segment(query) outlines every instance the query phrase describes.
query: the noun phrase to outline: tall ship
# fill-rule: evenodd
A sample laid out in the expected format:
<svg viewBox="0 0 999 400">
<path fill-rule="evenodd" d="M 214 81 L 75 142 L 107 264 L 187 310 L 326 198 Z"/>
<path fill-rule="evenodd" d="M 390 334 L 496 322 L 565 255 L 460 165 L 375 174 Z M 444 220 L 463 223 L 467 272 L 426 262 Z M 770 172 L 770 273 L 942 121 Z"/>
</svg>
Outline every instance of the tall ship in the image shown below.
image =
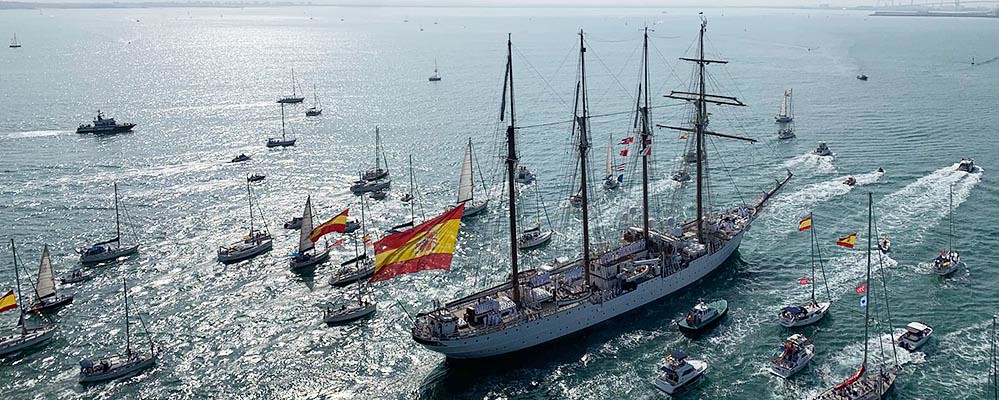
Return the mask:
<svg viewBox="0 0 999 400">
<path fill-rule="evenodd" d="M 79 134 L 88 134 L 103 135 L 129 132 L 137 125 L 133 123 L 117 123 L 114 118 L 106 118 L 102 112 L 99 109 L 95 118 L 92 124 L 82 125 L 82 124 L 78 127 L 76 132 Z"/>
<path fill-rule="evenodd" d="M 772 196 L 790 180 L 790 173 L 748 204 L 723 212 L 705 206 L 707 169 L 705 136 L 754 140 L 708 131 L 708 105 L 743 105 L 737 98 L 705 94 L 705 66 L 723 62 L 704 58 L 704 39 L 706 20 L 701 21 L 697 58 L 682 58 L 695 64 L 697 80 L 693 92 L 671 92 L 667 97 L 688 102 L 697 109 L 693 128 L 667 127 L 692 133 L 700 157 L 696 157 L 696 219 L 673 225 L 661 231 L 649 227 L 650 171 L 652 136 L 648 58 L 648 29 L 644 36 L 642 81 L 635 104 L 638 121 L 636 132 L 644 149 L 639 153 L 642 172 L 642 224 L 624 229 L 619 242 L 603 250 L 596 250 L 591 244 L 589 224 L 590 203 L 587 173 L 590 129 L 585 64 L 586 49 L 582 30 L 580 34 L 579 69 L 573 123 L 573 140 L 578 158 L 579 196 L 582 215 L 581 258 L 555 265 L 522 270 L 518 262 L 515 175 L 517 161 L 512 44 L 509 39 L 501 121 L 508 115 L 505 164 L 507 184 L 511 273 L 504 283 L 444 304 L 434 303 L 434 309 L 417 314 L 411 332 L 414 340 L 426 348 L 454 359 L 472 359 L 503 355 L 547 343 L 593 326 L 663 298 L 691 285 L 713 272 L 728 259 L 739 246 L 746 232 Z"/>
</svg>

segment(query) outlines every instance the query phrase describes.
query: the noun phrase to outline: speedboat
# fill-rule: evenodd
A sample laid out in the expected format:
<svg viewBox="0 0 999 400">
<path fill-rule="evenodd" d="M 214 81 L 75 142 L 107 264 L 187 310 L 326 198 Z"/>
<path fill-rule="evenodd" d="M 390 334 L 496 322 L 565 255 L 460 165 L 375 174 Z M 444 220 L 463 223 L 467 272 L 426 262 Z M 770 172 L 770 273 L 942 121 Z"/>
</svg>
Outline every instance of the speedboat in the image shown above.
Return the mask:
<svg viewBox="0 0 999 400">
<path fill-rule="evenodd" d="M 793 138 L 796 136 L 793 130 L 791 129 L 782 129 L 778 131 L 778 139 L 784 140 Z"/>
<path fill-rule="evenodd" d="M 832 156 L 833 154 L 827 145 L 826 142 L 819 142 L 818 147 L 811 152 L 813 155 L 822 156 Z"/>
<path fill-rule="evenodd" d="M 878 244 L 878 248 L 882 253 L 886 253 L 890 252 L 891 244 L 890 239 L 889 241 L 888 236 L 883 236 L 880 240 Z"/>
<path fill-rule="evenodd" d="M 248 161 L 251 160 L 251 157 L 244 154 L 241 154 L 231 160 L 231 163 L 235 163 Z"/>
<path fill-rule="evenodd" d="M 370 192 L 369 197 L 374 200 L 383 200 L 387 197 L 388 193 L 388 191 L 384 189 L 380 189 L 382 190 L 378 190 Z"/>
<path fill-rule="evenodd" d="M 132 376 L 142 371 L 155 365 L 157 357 L 156 353 L 142 352 L 133 352 L 127 356 L 113 356 L 102 359 L 95 362 L 88 359 L 83 359 L 79 362 L 80 366 L 79 383 L 93 383 L 100 382 Z"/>
<path fill-rule="evenodd" d="M 470 200 L 465 203 L 465 207 L 463 210 L 462 217 L 472 217 L 481 214 L 486 209 L 488 204 L 488 200 L 477 201 Z"/>
<path fill-rule="evenodd" d="M 689 310 L 684 320 L 678 322 L 678 326 L 681 332 L 689 334 L 697 334 L 702 333 L 709 328 L 715 325 L 728 312 L 728 305 L 726 300 L 719 300 L 714 302 L 708 303 L 701 299 L 693 308 Z"/>
<path fill-rule="evenodd" d="M 930 327 L 920 322 L 910 322 L 906 327 L 906 332 L 899 336 L 897 340 L 899 346 L 911 352 L 916 350 L 925 344 L 934 330 Z"/>
<path fill-rule="evenodd" d="M 517 164 L 515 172 L 515 182 L 523 184 L 529 184 L 534 181 L 535 181 L 536 177 L 527 167 Z"/>
<path fill-rule="evenodd" d="M 788 328 L 806 326 L 817 322 L 822 319 L 830 307 L 830 303 L 826 302 L 818 302 L 813 300 L 801 306 L 793 306 L 785 307 L 778 313 L 779 323 L 783 326 Z"/>
<path fill-rule="evenodd" d="M 329 306 L 323 309 L 323 321 L 329 325 L 343 323 L 363 318 L 372 314 L 377 310 L 377 303 L 362 300 L 358 303 L 350 304 L 343 304 L 339 306 Z"/>
<path fill-rule="evenodd" d="M 129 132 L 137 125 L 133 123 L 116 123 L 115 118 L 105 118 L 103 113 L 99 110 L 98 110 L 96 118 L 93 120 L 93 124 L 83 125 L 81 123 L 76 132 L 79 134 L 89 134 L 102 135 Z"/>
<path fill-rule="evenodd" d="M 854 176 L 850 175 L 852 176 L 848 176 L 842 183 L 848 186 L 853 186 L 856 184 L 856 180 Z"/>
<path fill-rule="evenodd" d="M 661 373 L 654 381 L 654 385 L 660 390 L 671 395 L 686 387 L 695 383 L 702 377 L 708 366 L 706 362 L 701 360 L 688 359 L 686 354 L 681 351 L 672 351 L 666 357 L 659 369 Z"/>
<path fill-rule="evenodd" d="M 969 173 L 974 172 L 975 168 L 974 159 L 968 158 L 962 158 L 957 168 L 958 171 L 969 172 Z"/>
<path fill-rule="evenodd" d="M 58 326 L 53 324 L 33 329 L 25 329 L 21 332 L 17 334 L 3 337 L 0 337 L 0 357 L 2 357 L 22 351 L 41 344 L 52 338 Z"/>
<path fill-rule="evenodd" d="M 803 369 L 814 357 L 814 346 L 813 341 L 800 334 L 795 334 L 787 338 L 786 343 L 777 348 L 774 354 L 774 358 L 769 363 L 768 370 L 775 375 L 786 379 Z"/>
<path fill-rule="evenodd" d="M 265 175 L 255 174 L 248 176 L 247 181 L 250 182 L 254 182 L 261 181 L 265 179 Z"/>
<path fill-rule="evenodd" d="M 69 275 L 65 276 L 60 279 L 61 283 L 65 284 L 82 282 L 93 278 L 93 273 L 85 271 L 81 269 L 77 269 L 72 271 Z"/>
<path fill-rule="evenodd" d="M 316 254 L 314 254 L 297 252 L 293 254 L 290 263 L 290 268 L 293 270 L 299 270 L 309 268 L 324 263 L 329 260 L 330 257 L 328 248 Z"/>
<path fill-rule="evenodd" d="M 405 193 L 400 199 L 402 202 L 407 203 L 413 200 L 414 198 L 414 196 L 410 193 Z"/>
<path fill-rule="evenodd" d="M 539 224 L 533 228 L 523 232 L 518 239 L 517 243 L 520 250 L 529 250 L 543 245 L 549 242 L 553 235 L 553 231 L 550 230 L 546 231 L 542 231 Z"/>
<path fill-rule="evenodd" d="M 945 251 L 941 251 L 940 255 L 933 261 L 933 269 L 935 273 L 941 276 L 946 276 L 953 272 L 958 268 L 960 261 L 960 254 L 956 251 L 952 251 L 948 253 Z"/>
<path fill-rule="evenodd" d="M 345 262 L 341 264 L 342 269 L 330 278 L 330 286 L 345 286 L 358 281 L 369 278 L 374 275 L 375 267 L 373 260 L 365 255 L 361 255 Z"/>
<path fill-rule="evenodd" d="M 861 74 L 857 76 L 858 81 L 859 80 L 866 81 L 868 80 L 868 76 L 864 74 Z"/>
<path fill-rule="evenodd" d="M 673 175 L 671 179 L 677 182 L 687 182 L 691 180 L 691 175 L 685 170 L 680 170 L 673 174 Z"/>
<path fill-rule="evenodd" d="M 302 217 L 293 217 L 290 221 L 286 221 L 283 225 L 285 229 L 300 229 L 302 225 Z"/>
<path fill-rule="evenodd" d="M 271 235 L 268 232 L 253 230 L 250 235 L 244 236 L 242 240 L 234 243 L 227 247 L 222 246 L 218 250 L 217 258 L 219 262 L 226 263 L 232 263 L 252 258 L 271 250 L 273 243 Z"/>
</svg>

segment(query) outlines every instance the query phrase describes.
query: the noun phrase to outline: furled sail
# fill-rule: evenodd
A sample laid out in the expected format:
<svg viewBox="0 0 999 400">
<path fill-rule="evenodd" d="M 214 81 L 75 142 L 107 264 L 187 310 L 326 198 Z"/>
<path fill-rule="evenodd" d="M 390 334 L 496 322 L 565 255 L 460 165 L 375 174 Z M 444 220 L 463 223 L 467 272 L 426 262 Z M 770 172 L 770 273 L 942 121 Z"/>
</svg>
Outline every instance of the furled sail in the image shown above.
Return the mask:
<svg viewBox="0 0 999 400">
<path fill-rule="evenodd" d="M 308 196 L 302 218 L 300 232 L 299 252 L 304 252 L 314 248 L 314 244 L 310 238 L 310 236 L 313 230 L 313 221 L 311 201 L 311 196 Z"/>
<path fill-rule="evenodd" d="M 457 200 L 459 204 L 473 199 L 473 189 L 474 185 L 472 167 L 471 142 L 468 143 L 465 154 L 464 161 L 462 166 L 459 184 L 458 198 Z"/>
<path fill-rule="evenodd" d="M 43 251 L 38 274 L 38 282 L 36 288 L 36 294 L 38 299 L 41 300 L 55 295 L 55 283 L 52 271 L 49 252 L 47 245 L 45 245 Z"/>
</svg>

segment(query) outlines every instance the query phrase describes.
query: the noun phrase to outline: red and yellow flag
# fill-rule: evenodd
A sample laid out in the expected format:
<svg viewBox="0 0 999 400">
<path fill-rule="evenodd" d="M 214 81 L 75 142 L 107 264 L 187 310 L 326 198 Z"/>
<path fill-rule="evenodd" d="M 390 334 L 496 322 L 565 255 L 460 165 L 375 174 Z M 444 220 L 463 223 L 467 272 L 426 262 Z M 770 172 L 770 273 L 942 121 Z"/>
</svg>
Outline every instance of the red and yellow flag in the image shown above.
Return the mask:
<svg viewBox="0 0 999 400">
<path fill-rule="evenodd" d="M 387 280 L 399 275 L 428 270 L 449 270 L 456 245 L 464 204 L 464 202 L 455 208 L 442 214 L 411 229 L 382 238 L 374 243 L 375 261 L 375 272 L 369 282 L 374 282 Z"/>
<path fill-rule="evenodd" d="M 799 231 L 803 231 L 811 228 L 812 226 L 812 217 L 810 214 L 808 217 L 800 221 L 798 227 Z"/>
<path fill-rule="evenodd" d="M 16 309 L 18 307 L 15 296 L 13 290 L 11 290 L 2 297 L 0 297 L 0 312 L 3 312 Z"/>
<path fill-rule="evenodd" d="M 850 235 L 837 240 L 836 244 L 840 246 L 850 248 L 850 249 L 854 248 L 857 238 L 857 232 Z"/>
<path fill-rule="evenodd" d="M 334 232 L 338 232 L 342 233 L 345 231 L 349 209 L 347 209 L 336 216 L 312 230 L 310 234 L 309 239 L 314 243 L 320 239 L 324 235 Z"/>
</svg>

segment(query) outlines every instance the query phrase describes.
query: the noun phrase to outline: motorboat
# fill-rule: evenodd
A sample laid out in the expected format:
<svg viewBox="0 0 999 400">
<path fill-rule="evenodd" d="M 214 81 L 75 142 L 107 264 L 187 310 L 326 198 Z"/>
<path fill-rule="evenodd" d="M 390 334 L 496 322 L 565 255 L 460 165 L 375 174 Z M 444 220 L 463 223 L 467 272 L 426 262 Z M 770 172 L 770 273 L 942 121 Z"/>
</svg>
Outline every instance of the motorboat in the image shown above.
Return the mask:
<svg viewBox="0 0 999 400">
<path fill-rule="evenodd" d="M 851 175 L 852 176 L 848 176 L 843 182 L 844 185 L 850 186 L 854 186 L 856 183 L 857 182 L 855 177 Z"/>
<path fill-rule="evenodd" d="M 265 179 L 265 175 L 255 174 L 254 174 L 247 177 L 247 181 L 250 182 L 256 182 L 261 181 Z"/>
<path fill-rule="evenodd" d="M 523 232 L 517 240 L 519 250 L 527 250 L 539 247 L 549 242 L 554 234 L 552 230 L 542 231 L 540 224 L 536 224 L 535 227 Z"/>
<path fill-rule="evenodd" d="M 285 229 L 300 229 L 302 225 L 302 217 L 293 217 L 290 221 L 286 221 L 283 225 Z"/>
<path fill-rule="evenodd" d="M 866 81 L 868 80 L 868 76 L 864 74 L 861 74 L 857 76 L 857 79 L 862 81 Z"/>
<path fill-rule="evenodd" d="M 827 145 L 826 142 L 819 142 L 818 147 L 811 152 L 813 155 L 822 156 L 832 156 L 833 154 Z"/>
<path fill-rule="evenodd" d="M 968 172 L 970 173 L 974 172 L 976 168 L 975 166 L 974 159 L 968 158 L 962 158 L 957 168 L 958 171 Z"/>
<path fill-rule="evenodd" d="M 377 303 L 362 300 L 358 303 L 346 304 L 342 304 L 338 306 L 329 306 L 324 308 L 323 313 L 323 321 L 331 325 L 353 321 L 366 317 L 374 313 L 377 308 Z"/>
<path fill-rule="evenodd" d="M 571 206 L 578 208 L 580 208 L 582 204 L 582 197 L 581 193 L 577 193 L 572 195 L 569 197 L 569 202 Z"/>
<path fill-rule="evenodd" d="M 690 174 L 685 170 L 681 169 L 674 173 L 672 177 L 670 178 L 674 181 L 679 182 L 687 182 L 691 180 L 692 178 Z"/>
<path fill-rule="evenodd" d="M 791 139 L 795 137 L 796 137 L 796 135 L 793 129 L 789 128 L 784 128 L 786 129 L 780 129 L 778 132 L 778 139 L 783 140 Z"/>
<path fill-rule="evenodd" d="M 888 237 L 889 236 L 883 236 L 880 240 L 878 244 L 878 248 L 882 253 L 886 253 L 890 252 L 891 247 L 891 243 Z"/>
<path fill-rule="evenodd" d="M 931 327 L 919 322 L 910 322 L 906 327 L 906 332 L 897 338 L 897 342 L 899 346 L 911 352 L 917 350 L 927 342 L 933 331 Z"/>
<path fill-rule="evenodd" d="M 93 123 L 85 125 L 81 124 L 76 131 L 79 134 L 88 134 L 103 135 L 130 132 L 137 125 L 133 123 L 117 123 L 114 118 L 106 118 L 102 112 L 98 109 L 97 115 L 93 121 Z"/>
<path fill-rule="evenodd" d="M 768 370 L 775 375 L 786 379 L 800 371 L 813 359 L 815 354 L 813 341 L 800 334 L 795 334 L 787 338 L 786 343 L 777 348 L 768 366 Z"/>
<path fill-rule="evenodd" d="M 940 255 L 933 261 L 933 270 L 937 275 L 944 276 L 954 272 L 958 268 L 960 261 L 960 254 L 956 251 L 952 251 L 948 253 L 947 251 L 941 251 Z"/>
<path fill-rule="evenodd" d="M 706 362 L 701 360 L 688 359 L 687 355 L 683 351 L 673 351 L 668 354 L 659 368 L 660 374 L 654 381 L 655 387 L 664 392 L 671 395 L 690 385 L 694 384 L 702 377 L 708 366 Z"/>
<path fill-rule="evenodd" d="M 250 156 L 243 154 L 241 154 L 231 160 L 231 164 L 232 163 L 244 162 L 252 160 Z"/>
<path fill-rule="evenodd" d="M 685 318 L 677 323 L 681 332 L 689 334 L 697 334 L 702 333 L 713 326 L 718 323 L 728 310 L 728 305 L 726 300 L 719 300 L 709 303 L 701 299 L 694 307 L 689 310 Z"/>
<path fill-rule="evenodd" d="M 60 279 L 60 283 L 66 284 L 77 283 L 85 281 L 93 278 L 93 273 L 86 271 L 82 269 L 77 269 L 73 271 L 68 275 L 64 276 Z"/>
<path fill-rule="evenodd" d="M 536 180 L 536 175 L 531 172 L 526 166 L 521 165 L 517 164 L 515 171 L 515 182 L 523 184 L 529 184 Z"/>
<path fill-rule="evenodd" d="M 361 228 L 361 225 L 359 221 L 355 220 L 350 220 L 346 223 L 344 232 L 345 234 L 349 234 L 354 232 Z"/>
<path fill-rule="evenodd" d="M 817 322 L 825 316 L 831 303 L 812 300 L 801 306 L 793 306 L 785 307 L 779 311 L 778 316 L 780 325 L 788 328 L 806 326 Z"/>
</svg>

